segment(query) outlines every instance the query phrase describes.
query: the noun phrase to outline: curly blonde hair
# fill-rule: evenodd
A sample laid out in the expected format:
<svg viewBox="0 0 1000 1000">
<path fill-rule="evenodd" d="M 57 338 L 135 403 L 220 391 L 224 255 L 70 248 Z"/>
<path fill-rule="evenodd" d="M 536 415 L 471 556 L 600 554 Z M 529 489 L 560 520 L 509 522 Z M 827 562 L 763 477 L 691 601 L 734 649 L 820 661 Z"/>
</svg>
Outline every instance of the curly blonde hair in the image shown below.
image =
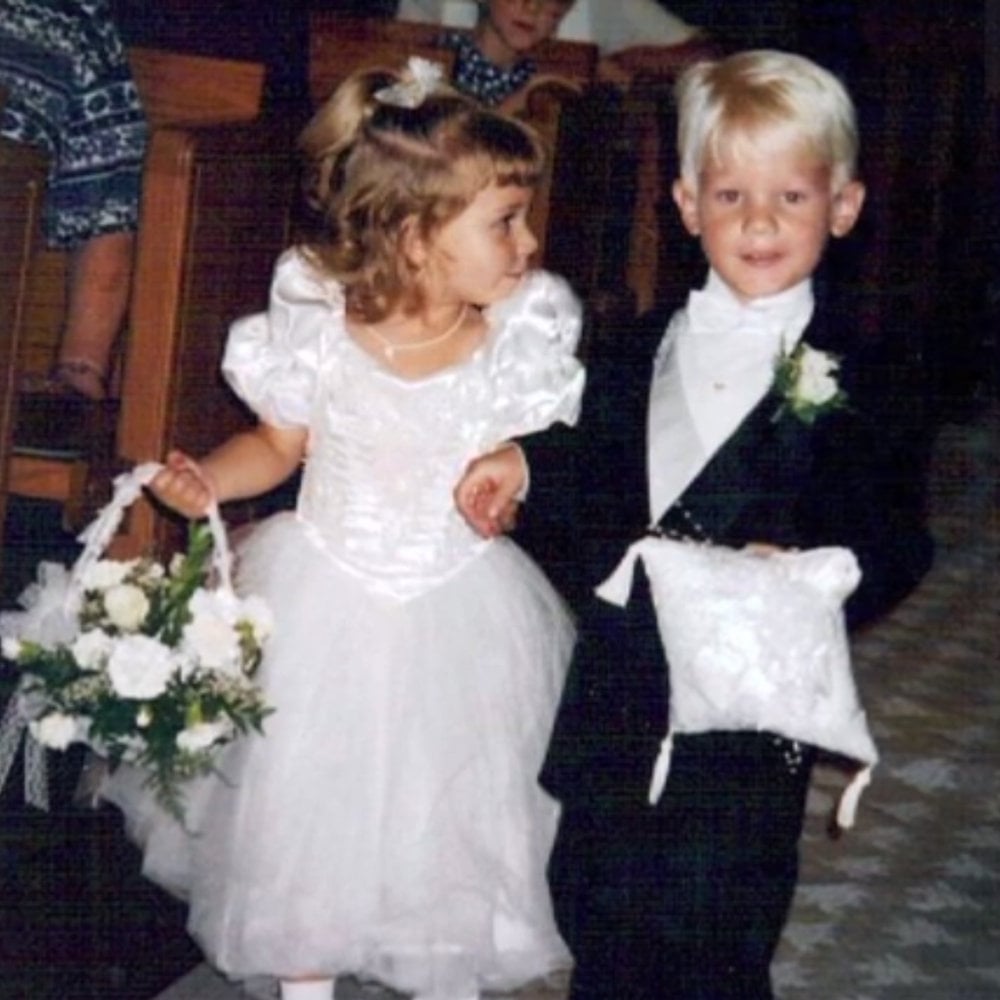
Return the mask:
<svg viewBox="0 0 1000 1000">
<path fill-rule="evenodd" d="M 398 308 L 412 312 L 423 304 L 419 275 L 403 251 L 403 232 L 410 226 L 424 239 L 429 239 L 467 207 L 481 190 L 492 184 L 534 187 L 541 177 L 545 158 L 539 139 L 530 128 L 439 85 L 414 109 L 380 101 L 374 94 L 407 78 L 405 73 L 373 70 L 358 72 L 345 79 L 304 128 L 298 143 L 307 160 L 306 197 L 323 218 L 325 234 L 305 247 L 316 265 L 343 284 L 349 311 L 367 322 L 376 322 Z"/>
</svg>

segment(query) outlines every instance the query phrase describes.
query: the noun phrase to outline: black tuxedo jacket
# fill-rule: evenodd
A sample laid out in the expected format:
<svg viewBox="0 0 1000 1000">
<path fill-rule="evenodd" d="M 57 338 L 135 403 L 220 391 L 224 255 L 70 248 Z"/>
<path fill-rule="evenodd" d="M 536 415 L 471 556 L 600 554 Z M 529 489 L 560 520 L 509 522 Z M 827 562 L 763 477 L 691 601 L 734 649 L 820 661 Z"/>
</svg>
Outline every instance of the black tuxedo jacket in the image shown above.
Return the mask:
<svg viewBox="0 0 1000 1000">
<path fill-rule="evenodd" d="M 528 438 L 523 443 L 531 471 L 531 486 L 518 535 L 578 612 L 580 634 L 541 781 L 560 800 L 604 801 L 609 806 L 645 803 L 651 769 L 667 727 L 668 675 L 646 582 L 639 569 L 629 606 L 621 610 L 594 597 L 593 590 L 614 569 L 627 547 L 649 529 L 647 481 L 647 409 L 653 356 L 665 329 L 665 313 L 641 321 L 588 358 L 588 382 L 579 426 Z M 790 414 L 774 420 L 779 401 L 767 396 L 722 446 L 664 517 L 661 527 L 698 537 L 692 526 L 714 543 L 737 547 L 753 542 L 800 548 L 840 544 L 855 551 L 864 579 L 846 607 L 849 625 L 858 626 L 881 614 L 908 593 L 930 565 L 931 547 L 927 533 L 911 513 L 892 509 L 879 428 L 867 421 L 845 347 L 854 328 L 851 320 L 825 305 L 818 292 L 816 311 L 803 339 L 812 346 L 842 356 L 841 383 L 850 395 L 849 408 L 827 414 L 808 426 Z"/>
</svg>

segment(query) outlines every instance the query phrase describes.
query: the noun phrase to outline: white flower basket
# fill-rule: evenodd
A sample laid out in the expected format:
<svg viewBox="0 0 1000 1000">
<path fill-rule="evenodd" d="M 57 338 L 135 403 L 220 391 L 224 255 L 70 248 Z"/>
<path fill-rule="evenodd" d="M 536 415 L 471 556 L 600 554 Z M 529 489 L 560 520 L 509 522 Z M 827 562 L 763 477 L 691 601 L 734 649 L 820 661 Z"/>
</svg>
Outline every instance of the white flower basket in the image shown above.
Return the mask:
<svg viewBox="0 0 1000 1000">
<path fill-rule="evenodd" d="M 39 565 L 38 579 L 20 598 L 25 611 L 0 614 L 3 656 L 20 676 L 18 694 L 10 700 L 0 727 L 0 787 L 4 785 L 25 732 L 26 800 L 47 808 L 43 748 L 60 749 L 84 741 L 115 764 L 126 760 L 144 769 L 163 804 L 180 815 L 182 782 L 211 768 L 214 755 L 223 744 L 248 731 L 259 730 L 268 711 L 252 678 L 271 627 L 269 611 L 258 598 L 238 598 L 232 586 L 230 552 L 223 523 L 214 505 L 204 525 L 193 526 L 188 552 L 164 566 L 150 559 L 119 561 L 102 559 L 125 511 L 163 466 L 149 462 L 115 479 L 113 498 L 80 537 L 85 547 L 71 570 L 50 562 Z"/>
</svg>

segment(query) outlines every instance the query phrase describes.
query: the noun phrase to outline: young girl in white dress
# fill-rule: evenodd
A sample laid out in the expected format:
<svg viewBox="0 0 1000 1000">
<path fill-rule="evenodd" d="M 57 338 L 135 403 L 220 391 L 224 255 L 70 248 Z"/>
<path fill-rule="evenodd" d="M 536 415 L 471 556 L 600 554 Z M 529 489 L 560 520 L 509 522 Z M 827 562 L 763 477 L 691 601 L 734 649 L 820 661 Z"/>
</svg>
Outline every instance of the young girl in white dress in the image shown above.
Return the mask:
<svg viewBox="0 0 1000 1000">
<path fill-rule="evenodd" d="M 553 921 L 544 873 L 558 811 L 536 783 L 574 634 L 564 606 L 538 568 L 510 540 L 476 535 L 455 508 L 453 490 L 470 460 L 514 436 L 576 419 L 584 375 L 574 355 L 580 328 L 580 307 L 565 282 L 528 264 L 537 244 L 525 220 L 542 161 L 537 141 L 528 130 L 441 87 L 423 63 L 401 74 L 363 73 L 346 80 L 302 134 L 330 237 L 286 252 L 277 264 L 268 311 L 234 323 L 222 367 L 230 383 L 259 416 L 258 426 L 229 440 L 200 461 L 174 452 L 151 487 L 157 498 L 190 518 L 204 514 L 208 503 L 263 493 L 305 463 L 297 507 L 258 524 L 238 547 L 238 586 L 269 601 L 276 623 L 259 676 L 273 711 L 260 736 L 233 743 L 215 775 L 189 787 L 184 827 L 159 810 L 128 767 L 117 770 L 107 790 L 145 851 L 145 874 L 190 902 L 189 930 L 216 967 L 232 977 L 275 976 L 284 998 L 331 998 L 337 974 L 351 974 L 426 998 L 474 998 L 481 989 L 507 990 L 569 965 Z"/>
</svg>

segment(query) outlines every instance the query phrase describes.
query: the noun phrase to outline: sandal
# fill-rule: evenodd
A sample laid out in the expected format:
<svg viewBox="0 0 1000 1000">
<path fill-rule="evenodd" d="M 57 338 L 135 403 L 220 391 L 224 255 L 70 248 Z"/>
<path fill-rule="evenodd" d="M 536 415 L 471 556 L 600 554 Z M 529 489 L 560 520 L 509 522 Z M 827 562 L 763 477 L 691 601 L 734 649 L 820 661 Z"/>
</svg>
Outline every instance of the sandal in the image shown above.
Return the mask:
<svg viewBox="0 0 1000 1000">
<path fill-rule="evenodd" d="M 107 397 L 107 386 L 103 371 L 94 363 L 81 359 L 56 362 L 45 376 L 35 373 L 24 373 L 19 380 L 19 393 L 31 396 L 54 396 L 79 398 L 85 401 L 100 402 Z"/>
<path fill-rule="evenodd" d="M 100 366 L 86 358 L 58 360 L 50 372 L 50 378 L 55 382 L 93 401 L 103 400 L 107 394 L 107 386 L 105 370 Z"/>
</svg>

